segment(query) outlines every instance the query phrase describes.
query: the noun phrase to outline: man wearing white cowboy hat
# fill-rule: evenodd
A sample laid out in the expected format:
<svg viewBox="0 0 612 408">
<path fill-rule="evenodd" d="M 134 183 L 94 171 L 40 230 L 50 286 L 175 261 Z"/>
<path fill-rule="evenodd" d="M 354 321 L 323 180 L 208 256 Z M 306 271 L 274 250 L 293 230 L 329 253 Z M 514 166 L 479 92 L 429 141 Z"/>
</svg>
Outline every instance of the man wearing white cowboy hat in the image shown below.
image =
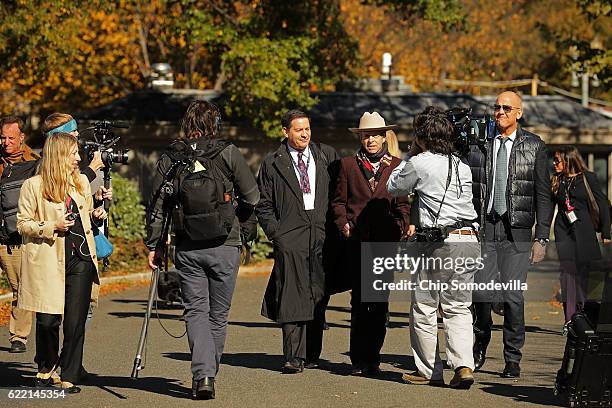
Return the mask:
<svg viewBox="0 0 612 408">
<path fill-rule="evenodd" d="M 400 159 L 392 156 L 388 153 L 385 134 L 387 130 L 397 127 L 396 125 L 386 125 L 384 118 L 377 112 L 365 112 L 360 120 L 358 128 L 348 129 L 359 136 L 361 147 L 355 156 L 342 158 L 332 209 L 336 226 L 346 241 L 346 265 L 352 291 L 351 296 L 351 316 L 350 355 L 354 375 L 376 376 L 380 374 L 380 353 L 386 333 L 385 325 L 388 306 L 387 301 L 363 302 L 360 277 L 361 273 L 360 256 L 362 242 L 392 242 L 399 241 L 409 224 L 409 205 L 406 197 L 392 198 L 388 191 L 386 185 L 391 172 L 401 163 Z"/>
</svg>

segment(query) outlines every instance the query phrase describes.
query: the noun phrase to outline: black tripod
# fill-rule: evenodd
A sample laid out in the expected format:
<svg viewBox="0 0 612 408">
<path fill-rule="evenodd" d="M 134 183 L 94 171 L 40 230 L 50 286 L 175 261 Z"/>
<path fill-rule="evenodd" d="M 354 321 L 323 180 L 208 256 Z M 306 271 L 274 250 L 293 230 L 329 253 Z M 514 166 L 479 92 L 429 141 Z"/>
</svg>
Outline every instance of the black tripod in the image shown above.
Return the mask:
<svg viewBox="0 0 612 408">
<path fill-rule="evenodd" d="M 180 173 L 179 169 L 183 169 L 189 164 L 184 162 L 173 162 L 169 169 L 164 175 L 164 181 L 154 195 L 153 203 L 157 201 L 162 193 L 164 194 L 162 210 L 162 231 L 155 248 L 156 257 L 158 261 L 162 260 L 166 273 L 168 268 L 168 250 L 167 239 L 172 219 L 172 212 L 174 201 L 168 198 L 173 196 L 174 192 L 174 186 L 173 181 L 176 175 Z M 152 275 L 146 312 L 140 334 L 139 342 L 135 359 L 131 375 L 134 379 L 138 377 L 138 372 L 145 368 L 142 364 L 142 357 L 146 340 L 149 323 L 154 302 L 157 295 L 157 287 L 161 265 L 157 263 L 157 267 L 152 271 Z"/>
</svg>

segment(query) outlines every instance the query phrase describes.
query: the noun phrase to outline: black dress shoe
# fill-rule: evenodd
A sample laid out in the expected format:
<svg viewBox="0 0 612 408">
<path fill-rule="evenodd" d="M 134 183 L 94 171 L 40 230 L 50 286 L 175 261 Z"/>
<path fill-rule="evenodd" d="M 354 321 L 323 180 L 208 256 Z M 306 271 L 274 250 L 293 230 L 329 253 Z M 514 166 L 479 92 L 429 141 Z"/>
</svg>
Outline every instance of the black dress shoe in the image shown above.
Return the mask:
<svg viewBox="0 0 612 408">
<path fill-rule="evenodd" d="M 474 359 L 475 371 L 479 370 L 484 364 L 486 360 L 486 348 L 483 344 L 478 341 L 477 340 L 474 344 L 473 349 L 473 355 Z"/>
<path fill-rule="evenodd" d="M 214 377 L 205 377 L 198 381 L 194 381 L 194 384 L 192 388 L 192 398 L 195 400 L 204 400 L 215 399 L 215 389 L 214 384 L 215 380 Z"/>
<path fill-rule="evenodd" d="M 63 390 L 69 394 L 76 394 L 81 392 L 81 388 L 68 381 L 63 381 L 59 384 L 58 388 L 62 389 Z"/>
<path fill-rule="evenodd" d="M 378 377 L 383 373 L 378 365 L 371 365 L 364 369 L 363 371 L 363 375 L 367 377 Z"/>
<path fill-rule="evenodd" d="M 299 358 L 295 358 L 287 362 L 283 365 L 282 372 L 286 374 L 292 374 L 299 373 L 303 372 L 304 366 L 304 361 Z"/>
<path fill-rule="evenodd" d="M 9 352 L 12 353 L 22 353 L 26 352 L 26 346 L 23 342 L 15 340 L 11 342 L 11 346 Z"/>
<path fill-rule="evenodd" d="M 503 371 L 500 376 L 503 378 L 519 378 L 520 376 L 520 366 L 518 363 L 512 362 L 507 362 Z"/>
<path fill-rule="evenodd" d="M 318 360 L 307 360 L 304 364 L 304 368 L 309 369 L 315 369 L 320 368 L 320 365 Z"/>
</svg>

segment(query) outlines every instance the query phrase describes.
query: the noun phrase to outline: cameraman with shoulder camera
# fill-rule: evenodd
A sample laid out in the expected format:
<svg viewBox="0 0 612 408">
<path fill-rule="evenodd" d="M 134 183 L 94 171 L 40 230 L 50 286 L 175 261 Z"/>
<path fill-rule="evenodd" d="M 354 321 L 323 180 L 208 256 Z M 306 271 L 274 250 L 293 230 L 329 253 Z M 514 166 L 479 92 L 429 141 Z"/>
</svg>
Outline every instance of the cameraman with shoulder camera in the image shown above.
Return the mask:
<svg viewBox="0 0 612 408">
<path fill-rule="evenodd" d="M 8 352 L 15 353 L 21 353 L 26 351 L 26 342 L 31 331 L 32 321 L 32 312 L 17 308 L 18 289 L 20 280 L 22 239 L 16 229 L 16 214 L 18 202 L 19 190 L 25 179 L 33 175 L 40 157 L 25 143 L 24 124 L 23 120 L 15 116 L 9 116 L 0 119 L 0 137 L 2 150 L 0 158 L 0 172 L 2 223 L 2 242 L 0 246 L 0 272 L 6 272 L 13 294 L 9 327 L 9 339 L 11 346 Z"/>
<path fill-rule="evenodd" d="M 426 241 L 425 248 L 428 262 L 426 268 L 419 268 L 416 288 L 413 293 L 410 320 L 411 343 L 417 371 L 403 376 L 404 381 L 411 384 L 443 385 L 443 365 L 437 353 L 437 312 L 440 307 L 446 335 L 446 352 L 448 365 L 456 371 L 449 386 L 460 389 L 469 389 L 474 381 L 473 374 L 474 364 L 472 352 L 472 338 L 471 291 L 446 288 L 430 289 L 426 285 L 437 282 L 472 283 L 475 265 L 459 268 L 459 260 L 477 259 L 481 256 L 475 221 L 477 215 L 472 202 L 472 176 L 469 167 L 454 154 L 454 127 L 441 110 L 430 106 L 415 117 L 414 126 L 416 136 L 407 162 L 392 174 L 387 184 L 388 192 L 397 197 L 416 192 L 418 197 L 420 228 L 417 233 L 417 241 Z M 435 267 L 437 259 L 451 259 L 456 262 L 457 268 L 444 266 Z M 429 269 L 429 259 L 434 260 L 434 267 Z"/>
<path fill-rule="evenodd" d="M 86 176 L 92 187 L 92 191 L 95 191 L 94 198 L 94 206 L 99 206 L 103 200 L 112 200 L 112 188 L 107 189 L 102 185 L 97 188 L 93 188 L 101 177 L 99 173 L 105 166 L 99 151 L 94 152 L 93 156 L 88 164 L 89 156 L 80 148 L 80 157 L 84 159 L 80 167 L 81 173 Z M 79 134 L 76 120 L 69 114 L 56 112 L 49 115 L 44 121 L 41 129 L 44 136 L 47 137 L 52 134 L 62 132 L 67 133 L 79 138 Z M 82 148 L 82 143 L 79 143 L 79 147 Z"/>
<path fill-rule="evenodd" d="M 168 199 L 174 209 L 173 216 L 176 245 L 175 255 L 180 284 L 189 344 L 192 356 L 192 399 L 215 399 L 214 384 L 224 346 L 230 306 L 239 267 L 241 242 L 240 221 L 245 221 L 251 216 L 260 196 L 255 178 L 237 147 L 228 141 L 217 139 L 220 129 L 221 115 L 218 108 L 208 101 L 196 100 L 190 104 L 182 120 L 181 128 L 185 139 L 174 142 L 169 151 L 160 158 L 154 184 L 156 188 L 149 205 L 147 221 L 147 238 L 145 242 L 149 250 L 149 266 L 154 269 L 162 265 L 159 240 L 167 240 L 162 234 L 162 225 L 168 215 L 162 209 L 169 209 Z M 173 175 L 171 169 L 179 164 L 183 170 Z M 170 192 L 161 188 L 169 183 L 173 185 Z"/>
</svg>

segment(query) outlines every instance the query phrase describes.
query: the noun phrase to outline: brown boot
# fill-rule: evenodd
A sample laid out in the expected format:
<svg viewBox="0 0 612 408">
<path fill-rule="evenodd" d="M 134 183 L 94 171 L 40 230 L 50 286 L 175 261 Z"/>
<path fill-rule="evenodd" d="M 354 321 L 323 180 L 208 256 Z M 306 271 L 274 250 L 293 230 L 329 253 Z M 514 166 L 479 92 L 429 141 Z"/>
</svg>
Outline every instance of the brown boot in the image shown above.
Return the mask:
<svg viewBox="0 0 612 408">
<path fill-rule="evenodd" d="M 422 375 L 417 371 L 411 373 L 406 373 L 402 375 L 402 380 L 404 383 L 416 385 L 444 386 L 444 382 L 443 378 L 439 379 L 429 379 Z"/>
<path fill-rule="evenodd" d="M 473 370 L 467 367 L 459 367 L 455 372 L 454 376 L 451 380 L 449 384 L 451 388 L 458 389 L 469 389 L 474 382 Z"/>
</svg>

